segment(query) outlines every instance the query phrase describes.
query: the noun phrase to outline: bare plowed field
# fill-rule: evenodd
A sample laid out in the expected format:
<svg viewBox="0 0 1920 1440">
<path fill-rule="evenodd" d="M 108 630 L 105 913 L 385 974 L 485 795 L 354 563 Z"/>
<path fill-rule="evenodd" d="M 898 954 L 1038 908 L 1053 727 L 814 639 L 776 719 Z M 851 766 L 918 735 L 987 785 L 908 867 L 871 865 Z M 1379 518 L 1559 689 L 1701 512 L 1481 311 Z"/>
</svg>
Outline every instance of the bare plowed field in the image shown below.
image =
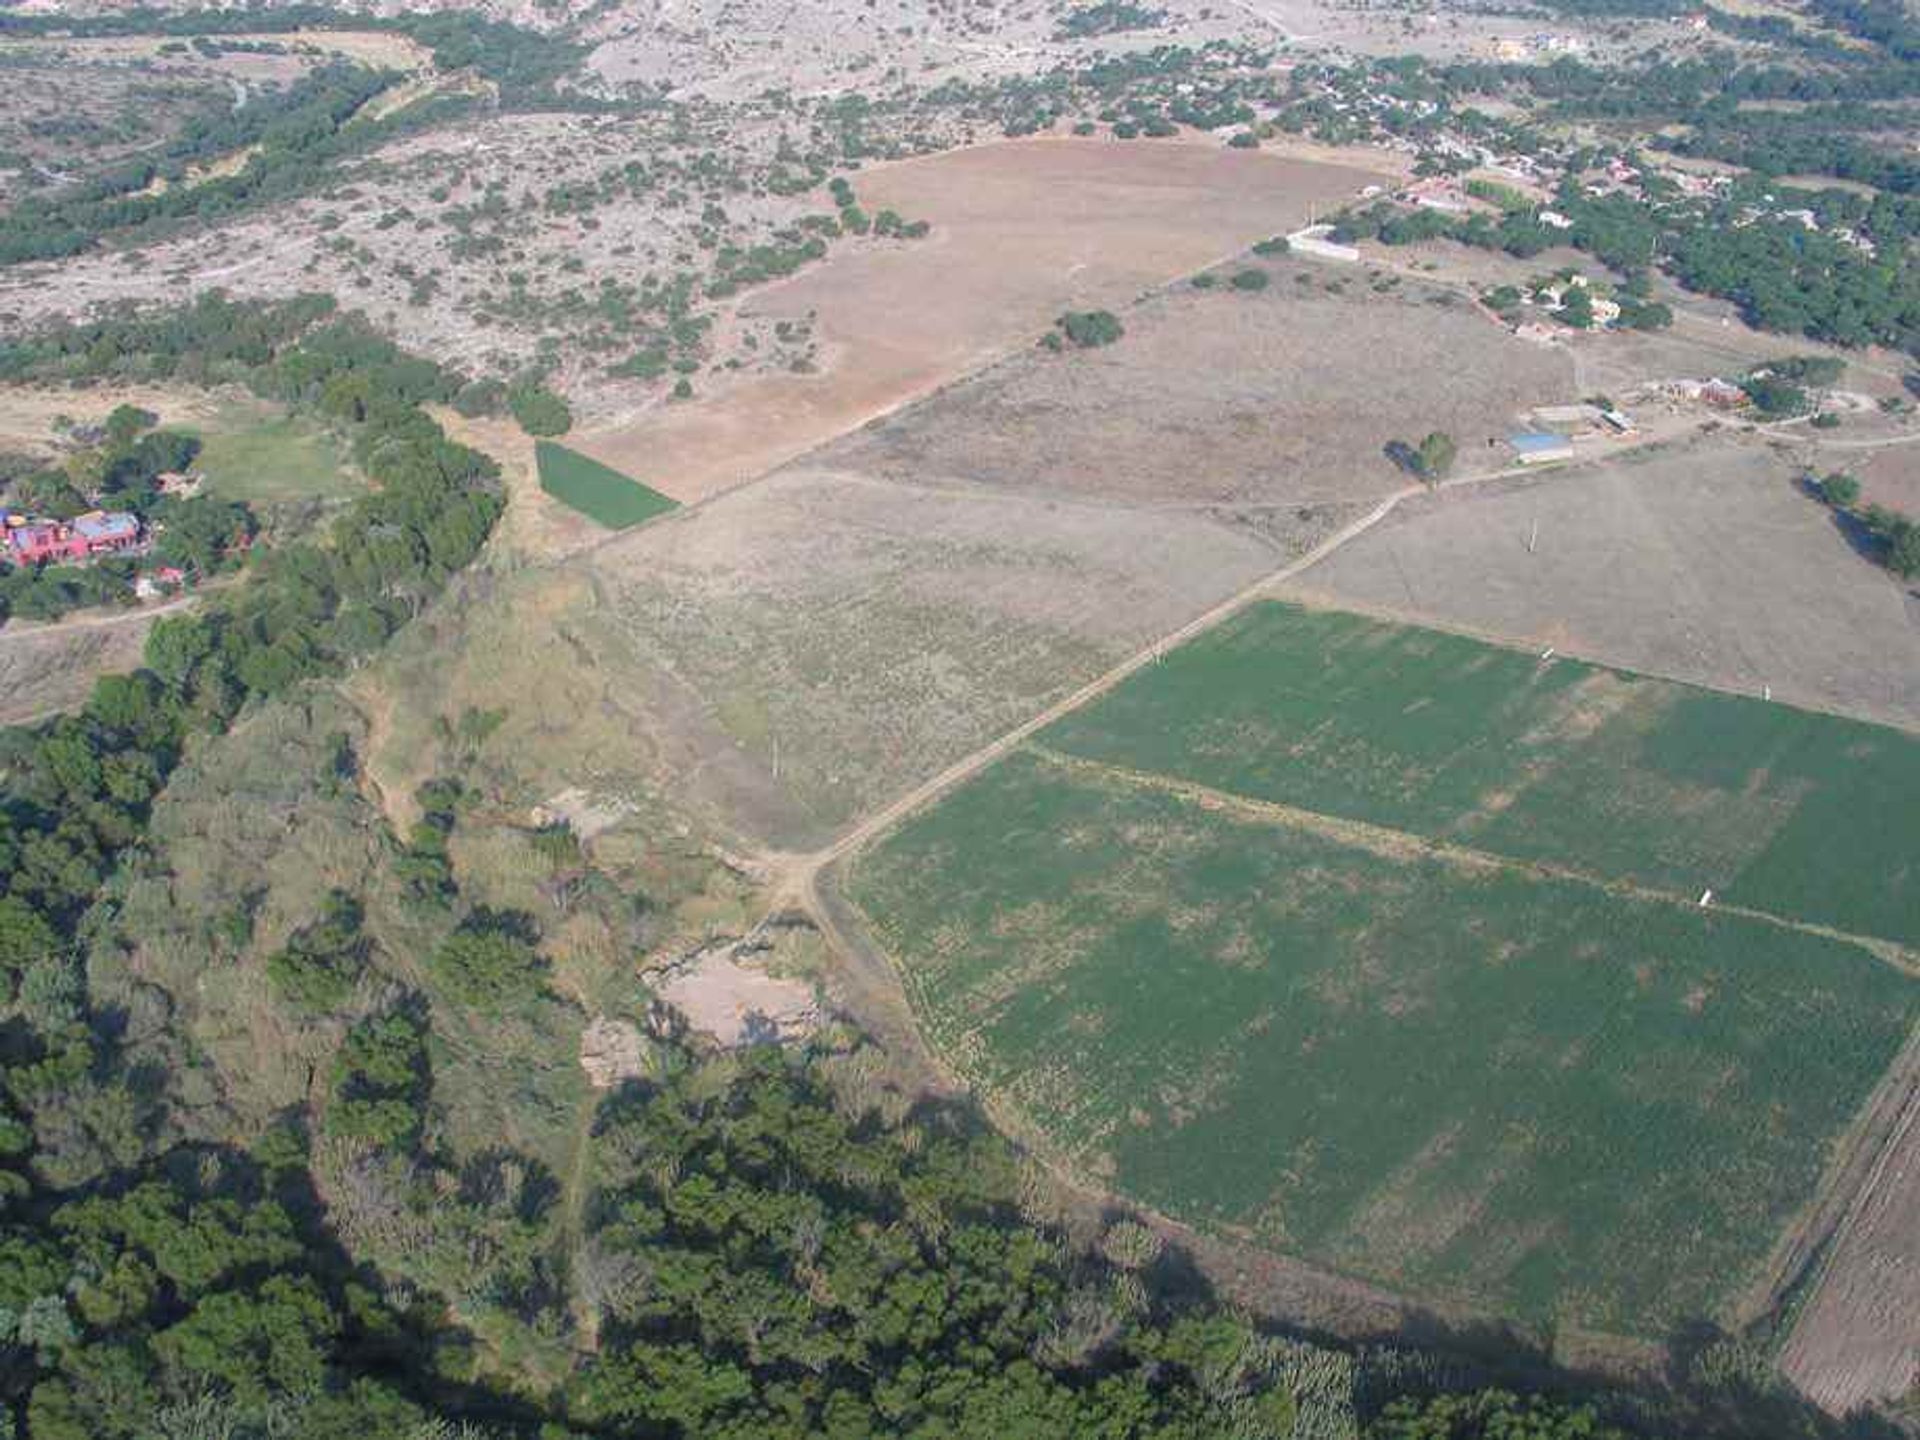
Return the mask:
<svg viewBox="0 0 1920 1440">
<path fill-rule="evenodd" d="M 831 462 L 897 479 L 957 476 L 999 485 L 1147 504 L 1284 505 L 1377 497 L 1405 485 L 1407 477 L 1383 452 L 1387 443 L 1440 430 L 1455 436 L 1466 466 L 1474 465 L 1533 406 L 1574 398 L 1573 366 L 1565 354 L 1515 340 L 1452 293 L 1407 280 L 1376 293 L 1363 272 L 1313 264 L 1254 261 L 1230 265 L 1210 291 L 1180 285 L 1125 312 L 1126 333 L 1118 342 L 1091 352 L 1022 354 L 835 446 Z M 1236 290 L 1226 277 L 1251 268 L 1271 277 L 1264 291 Z"/>
<path fill-rule="evenodd" d="M 1798 488 L 1788 461 L 1752 443 L 1718 442 L 1602 468 L 1448 494 L 1402 505 L 1389 520 L 1299 579 L 1293 593 L 1569 652 L 1634 669 L 1920 728 L 1920 608 L 1886 572 L 1861 555 L 1826 510 Z"/>
<path fill-rule="evenodd" d="M 1135 144 L 1042 138 L 991 144 L 861 172 L 858 181 L 862 205 L 932 222 L 930 238 L 843 255 L 751 297 L 742 313 L 778 320 L 816 316 L 825 359 L 818 373 L 767 375 L 619 424 L 570 436 L 567 443 L 677 499 L 687 502 L 739 483 L 1036 338 L 1064 309 L 1122 305 L 1143 290 L 1302 221 L 1309 207 L 1351 194 L 1371 178 L 1368 172 L 1197 143 Z"/>
<path fill-rule="evenodd" d="M 1899 1401 L 1920 1381 L 1920 1220 L 1920 1082 L 1908 1075 L 1892 1134 L 1833 1240 L 1818 1282 L 1780 1356 L 1781 1371 L 1810 1397 L 1834 1413 L 1843 1415 L 1872 1402 Z"/>
</svg>

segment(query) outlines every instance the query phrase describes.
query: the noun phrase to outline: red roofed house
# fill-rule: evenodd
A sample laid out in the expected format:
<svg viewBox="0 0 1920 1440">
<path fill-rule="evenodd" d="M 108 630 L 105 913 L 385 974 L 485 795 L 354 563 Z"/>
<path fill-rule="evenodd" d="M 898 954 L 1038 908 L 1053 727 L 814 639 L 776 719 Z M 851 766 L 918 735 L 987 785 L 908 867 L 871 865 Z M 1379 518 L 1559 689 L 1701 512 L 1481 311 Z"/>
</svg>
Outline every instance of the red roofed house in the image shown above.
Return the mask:
<svg viewBox="0 0 1920 1440">
<path fill-rule="evenodd" d="M 29 520 L 19 517 L 9 517 L 6 533 L 6 557 L 18 566 L 81 561 L 102 554 L 122 552 L 137 548 L 142 538 L 137 517 L 121 512 L 92 511 L 75 518 L 71 523 Z"/>
</svg>

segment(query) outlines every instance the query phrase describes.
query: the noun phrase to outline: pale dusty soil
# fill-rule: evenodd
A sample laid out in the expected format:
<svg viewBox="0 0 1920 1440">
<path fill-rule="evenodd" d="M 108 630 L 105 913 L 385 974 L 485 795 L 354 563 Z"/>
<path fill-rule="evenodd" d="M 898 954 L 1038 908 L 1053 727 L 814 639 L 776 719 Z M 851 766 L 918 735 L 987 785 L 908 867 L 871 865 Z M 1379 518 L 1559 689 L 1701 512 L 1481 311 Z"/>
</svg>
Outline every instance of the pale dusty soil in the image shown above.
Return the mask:
<svg viewBox="0 0 1920 1440">
<path fill-rule="evenodd" d="M 738 484 L 1035 339 L 1067 308 L 1120 307 L 1144 290 L 1298 223 L 1308 208 L 1352 193 L 1371 178 L 1366 171 L 1310 164 L 1203 143 L 1135 143 L 1045 137 L 986 145 L 861 172 L 858 189 L 865 208 L 931 220 L 935 232 L 924 241 L 847 252 L 789 281 L 753 293 L 741 313 L 799 320 L 814 314 L 826 354 L 820 373 L 763 376 L 701 399 L 572 436 L 569 443 L 681 500 L 694 500 Z"/>
<path fill-rule="evenodd" d="M 140 667 L 146 635 L 155 618 L 151 613 L 113 615 L 112 623 L 27 628 L 16 623 L 0 630 L 0 725 L 19 724 L 78 707 L 86 700 L 96 679 L 104 674 L 129 672 Z"/>
<path fill-rule="evenodd" d="M 1221 284 L 1205 292 L 1182 283 L 1123 313 L 1125 336 L 1093 352 L 1027 352 L 832 446 L 823 460 L 904 481 L 957 477 L 1025 490 L 1152 506 L 1282 507 L 1375 498 L 1405 486 L 1409 477 L 1384 454 L 1386 444 L 1444 430 L 1456 439 L 1463 469 L 1476 467 L 1532 406 L 1575 399 L 1571 362 L 1563 352 L 1521 343 L 1453 293 L 1407 280 L 1376 294 L 1365 270 L 1248 258 L 1221 267 Z M 1266 291 L 1233 290 L 1226 278 L 1251 267 L 1271 276 Z"/>
<path fill-rule="evenodd" d="M 652 986 L 661 999 L 683 1015 L 691 1027 L 729 1048 L 773 1039 L 801 1037 L 818 1027 L 819 1013 L 813 987 L 805 981 L 773 974 L 757 964 L 743 962 L 729 947 L 708 951 L 675 968 Z"/>
<path fill-rule="evenodd" d="M 159 49 L 169 42 L 179 43 L 181 37 L 157 36 L 93 36 L 62 38 L 24 38 L 0 40 L 0 53 L 18 52 L 30 54 L 53 51 L 75 59 L 90 62 L 123 62 L 156 57 L 162 65 L 172 62 L 204 69 L 210 66 L 231 67 L 274 62 L 284 68 L 288 57 L 237 53 L 210 59 L 194 54 L 162 56 Z M 369 65 L 408 70 L 430 67 L 432 52 L 408 37 L 384 31 L 293 30 L 295 31 L 222 35 L 216 38 L 224 43 L 271 43 L 292 50 L 302 47 L 347 56 Z"/>
<path fill-rule="evenodd" d="M 1920 443 L 1898 447 L 1890 446 L 1863 454 L 1851 453 L 1837 446 L 1824 446 L 1812 456 L 1822 473 L 1835 469 L 1844 469 L 1859 479 L 1862 489 L 1862 503 L 1876 503 L 1920 518 Z"/>
<path fill-rule="evenodd" d="M 26 387 L 0 384 L 0 450 L 29 452 L 52 459 L 63 448 L 52 427 L 55 417 L 63 415 L 78 423 L 97 424 L 120 404 L 131 404 L 158 414 L 165 425 L 210 421 L 218 414 L 221 402 L 217 392 L 138 385 L 105 385 L 84 389 Z"/>
<path fill-rule="evenodd" d="M 1796 487 L 1791 461 L 1756 440 L 1724 435 L 1639 460 L 1490 485 L 1405 504 L 1387 522 L 1300 578 L 1291 589 L 1303 597 L 1563 652 L 1673 678 L 1824 708 L 1920 729 L 1920 602 L 1852 547 L 1825 509 Z M 1537 520 L 1536 549 L 1527 550 Z"/>
<path fill-rule="evenodd" d="M 1909 1064 L 1895 1097 L 1899 1115 L 1886 1145 L 1858 1191 L 1824 1262 L 1817 1284 L 1779 1358 L 1781 1372 L 1813 1400 L 1837 1415 L 1873 1402 L 1898 1402 L 1920 1381 L 1920 1078 Z"/>
<path fill-rule="evenodd" d="M 499 464 L 508 507 L 488 543 L 493 562 L 509 566 L 566 555 L 606 536 L 607 532 L 587 517 L 547 495 L 539 486 L 534 442 L 513 420 L 505 418 L 467 418 L 449 406 L 428 407 L 451 439 L 492 456 Z"/>
</svg>

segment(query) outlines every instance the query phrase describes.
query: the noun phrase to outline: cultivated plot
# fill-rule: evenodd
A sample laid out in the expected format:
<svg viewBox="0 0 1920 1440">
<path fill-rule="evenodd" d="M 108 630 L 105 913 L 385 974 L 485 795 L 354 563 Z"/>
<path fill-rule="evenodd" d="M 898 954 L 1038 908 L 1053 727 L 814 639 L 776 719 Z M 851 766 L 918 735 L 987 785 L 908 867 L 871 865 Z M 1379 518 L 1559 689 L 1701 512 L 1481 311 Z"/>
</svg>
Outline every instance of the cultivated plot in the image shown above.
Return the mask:
<svg viewBox="0 0 1920 1440">
<path fill-rule="evenodd" d="M 1268 602 L 1245 611 L 1046 732 L 1047 743 L 1080 756 L 1591 876 L 1604 883 L 1652 887 L 1691 899 L 1709 890 L 1721 901 L 1920 948 L 1920 847 L 1916 847 L 1912 801 L 1920 792 L 1920 739 L 1891 729 L 1483 644 L 1460 636 L 1346 614 Z"/>
<path fill-rule="evenodd" d="M 1575 395 L 1572 362 L 1566 354 L 1517 341 L 1451 291 L 1355 268 L 1253 259 L 1224 266 L 1210 290 L 1179 286 L 1124 311 L 1125 336 L 1095 352 L 1022 354 L 833 446 L 830 462 L 902 480 L 955 475 L 995 485 L 1157 505 L 1283 506 L 1376 497 L 1406 485 L 1407 475 L 1384 454 L 1388 443 L 1443 430 L 1459 445 L 1462 469 L 1485 468 L 1524 411 Z M 1231 279 L 1249 271 L 1265 277 L 1265 289 L 1237 288 Z"/>
<path fill-rule="evenodd" d="M 556 443 L 543 440 L 536 443 L 535 452 L 541 490 L 610 529 L 622 529 L 676 509 L 676 502 L 610 468 Z"/>
<path fill-rule="evenodd" d="M 1038 337 L 1064 309 L 1123 305 L 1148 288 L 1303 220 L 1309 207 L 1352 194 L 1373 177 L 1366 171 L 1196 143 L 1135 144 L 1039 138 L 985 145 L 863 171 L 858 180 L 861 203 L 932 223 L 929 240 L 838 255 L 790 280 L 758 290 L 742 307 L 743 317 L 816 322 L 826 352 L 818 373 L 765 375 L 622 424 L 569 436 L 577 448 L 685 502 L 737 484 Z"/>
<path fill-rule="evenodd" d="M 771 787 L 766 810 L 732 817 L 738 829 L 782 845 L 816 843 L 1278 566 L 1270 544 L 1199 516 L 1169 517 L 969 490 L 904 487 L 841 473 L 790 471 L 596 550 L 583 568 L 599 600 L 584 637 L 603 673 L 629 704 L 672 692 L 706 731 L 699 754 L 747 759 Z M 703 760 L 665 782 L 678 793 L 697 791 L 714 767 Z"/>
<path fill-rule="evenodd" d="M 1293 594 L 1577 654 L 1634 669 L 1920 729 L 1920 602 L 1863 554 L 1830 512 L 1796 483 L 1797 464 L 1754 441 L 1722 438 L 1551 478 L 1521 480 L 1404 503 L 1387 521 L 1294 581 Z M 1813 462 L 1821 471 L 1846 467 L 1860 472 L 1868 500 L 1900 504 L 1900 476 L 1912 474 L 1920 449 L 1911 445 L 1823 454 Z"/>
<path fill-rule="evenodd" d="M 1814 1193 L 1831 1149 L 1904 1041 L 1920 1000 L 1914 979 L 1847 943 L 1681 903 L 1630 897 L 1512 865 L 1431 853 L 1415 838 L 1275 808 L 1040 750 L 1005 760 L 856 859 L 847 890 L 896 960 L 933 1044 L 1026 1132 L 1077 1170 L 1173 1215 L 1420 1294 L 1619 1333 L 1653 1336 L 1723 1310 L 1760 1277 L 1775 1238 Z"/>
</svg>

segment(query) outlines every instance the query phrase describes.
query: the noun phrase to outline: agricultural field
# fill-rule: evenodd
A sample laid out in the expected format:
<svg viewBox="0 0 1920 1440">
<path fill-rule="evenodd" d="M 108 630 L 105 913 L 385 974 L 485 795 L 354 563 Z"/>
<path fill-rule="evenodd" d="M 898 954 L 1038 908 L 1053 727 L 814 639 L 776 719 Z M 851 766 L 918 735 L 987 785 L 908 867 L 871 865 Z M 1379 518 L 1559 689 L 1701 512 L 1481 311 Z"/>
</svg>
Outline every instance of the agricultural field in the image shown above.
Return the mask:
<svg viewBox="0 0 1920 1440">
<path fill-rule="evenodd" d="M 1803 469 L 1849 468 L 1861 476 L 1866 499 L 1898 504 L 1911 487 L 1914 446 L 1804 452 L 1723 434 L 1558 475 L 1527 477 L 1404 503 L 1381 524 L 1292 583 L 1289 594 L 1570 654 L 1633 669 L 1920 729 L 1920 603 L 1860 551 L 1833 514 L 1797 482 Z"/>
<path fill-rule="evenodd" d="M 865 429 L 833 449 L 834 462 L 900 478 L 957 476 L 997 486 L 1153 505 L 1279 506 L 1374 498 L 1405 486 L 1407 477 L 1384 453 L 1388 442 L 1440 429 L 1456 438 L 1462 471 L 1507 463 L 1507 451 L 1491 449 L 1531 407 L 1575 398 L 1573 366 L 1566 354 L 1516 341 L 1452 291 L 1376 271 L 1245 255 L 1211 272 L 1212 288 L 1177 285 L 1126 310 L 1121 340 L 1088 353 L 1018 355 L 921 406 Z M 1264 276 L 1264 289 L 1238 289 L 1233 279 L 1252 272 Z"/>
<path fill-rule="evenodd" d="M 1646 887 L 1690 899 L 1708 890 L 1722 902 L 1920 949 L 1920 861 L 1910 845 L 1911 797 L 1920 791 L 1920 737 L 1760 700 L 1711 692 L 1362 616 L 1267 603 L 1250 608 L 1046 732 L 1048 743 L 1083 757 L 1575 873 L 1601 884 Z"/>
<path fill-rule="evenodd" d="M 674 501 L 614 470 L 552 441 L 539 441 L 534 448 L 541 490 L 610 529 L 622 529 L 676 509 Z"/>
<path fill-rule="evenodd" d="M 950 487 L 913 488 L 843 473 L 793 469 L 602 544 L 556 568 L 524 572 L 475 588 L 462 611 L 437 621 L 391 677 L 401 692 L 394 755 L 427 746 L 427 718 L 467 706 L 508 711 L 501 748 L 521 753 L 536 786 L 582 785 L 607 794 L 657 796 L 733 843 L 788 848 L 825 841 L 845 825 L 1278 566 L 1268 541 L 1197 515 L 1172 517 Z"/>
<path fill-rule="evenodd" d="M 1037 136 L 870 167 L 857 176 L 862 204 L 931 223 L 924 241 L 852 248 L 787 280 L 759 288 L 742 300 L 736 320 L 772 333 L 804 326 L 817 341 L 817 357 L 801 366 L 701 378 L 691 401 L 658 406 L 568 436 L 575 447 L 686 502 L 745 481 L 1035 341 L 1064 309 L 1125 305 L 1147 290 L 1304 220 L 1309 207 L 1346 197 L 1377 176 L 1368 170 L 1224 148 L 1204 140 L 1131 143 Z"/>
<path fill-rule="evenodd" d="M 1685 1321 L 1750 1312 L 1782 1233 L 1800 1221 L 1920 1014 L 1912 957 L 1915 873 L 1899 827 L 1920 775 L 1920 745 L 1893 732 L 1350 616 L 1261 603 L 1144 670 L 851 857 L 838 881 L 894 961 L 934 1048 L 1016 1129 L 1083 1178 L 1193 1223 L 1436 1300 L 1621 1335 L 1660 1337 Z M 1725 903 L 1698 904 L 1703 876 Z"/>
</svg>

